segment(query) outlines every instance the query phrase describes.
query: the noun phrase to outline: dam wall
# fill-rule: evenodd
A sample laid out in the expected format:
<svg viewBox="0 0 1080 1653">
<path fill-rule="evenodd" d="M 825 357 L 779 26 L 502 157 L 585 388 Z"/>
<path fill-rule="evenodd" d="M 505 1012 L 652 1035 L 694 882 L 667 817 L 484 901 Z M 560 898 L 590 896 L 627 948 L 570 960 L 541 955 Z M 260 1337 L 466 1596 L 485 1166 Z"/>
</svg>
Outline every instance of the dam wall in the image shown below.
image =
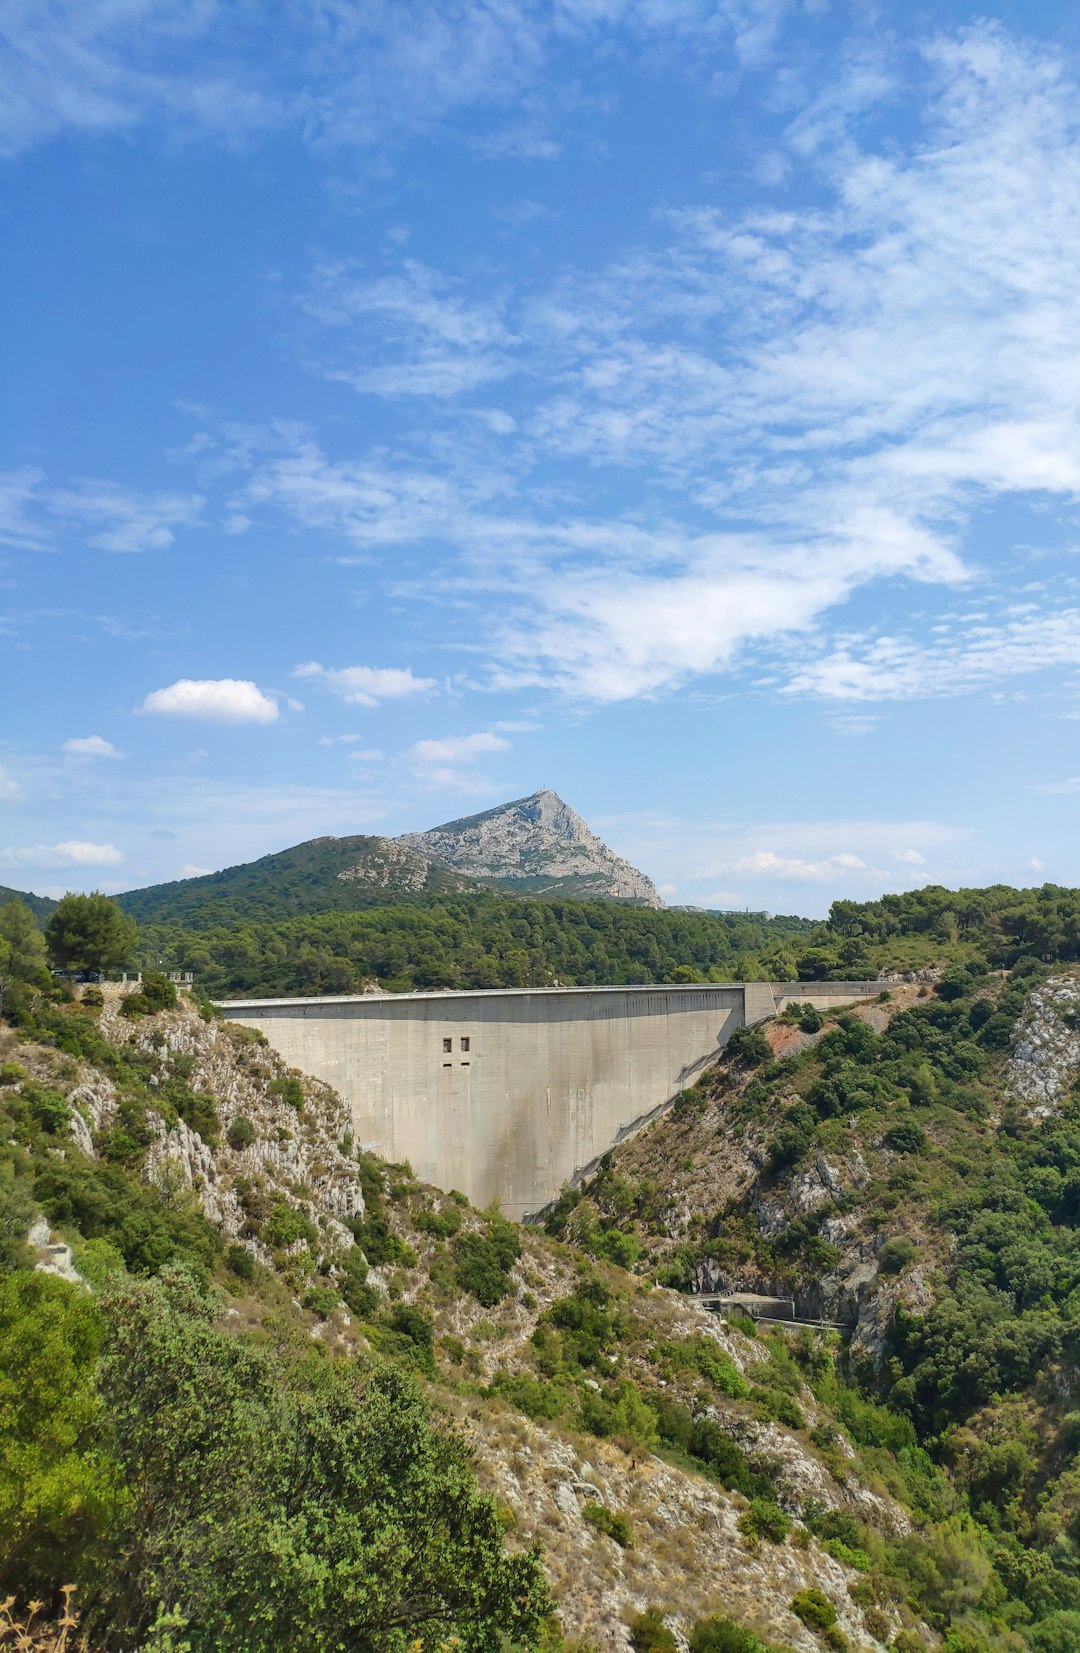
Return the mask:
<svg viewBox="0 0 1080 1653">
<path fill-rule="evenodd" d="M 520 1220 L 536 1213 L 602 1154 L 650 1119 L 713 1062 L 735 1028 L 772 1016 L 794 1000 L 832 1008 L 877 995 L 878 982 L 827 982 L 488 990 L 224 1002 L 219 1008 L 232 1020 L 259 1029 L 287 1063 L 334 1086 L 351 1107 L 356 1143 L 392 1161 L 408 1160 L 419 1177 L 447 1190 L 459 1189 L 480 1207 L 497 1198 L 507 1215 Z"/>
</svg>

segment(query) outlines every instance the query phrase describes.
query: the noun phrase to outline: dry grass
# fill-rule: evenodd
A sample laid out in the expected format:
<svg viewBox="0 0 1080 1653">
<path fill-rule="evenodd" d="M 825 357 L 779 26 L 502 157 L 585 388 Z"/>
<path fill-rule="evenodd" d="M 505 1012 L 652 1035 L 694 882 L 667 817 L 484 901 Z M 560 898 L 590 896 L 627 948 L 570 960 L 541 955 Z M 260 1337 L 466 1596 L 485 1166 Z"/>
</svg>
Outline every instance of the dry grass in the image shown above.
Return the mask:
<svg viewBox="0 0 1080 1653">
<path fill-rule="evenodd" d="M 13 1595 L 0 1602 L 0 1646 L 23 1653 L 89 1653 L 89 1644 L 85 1636 L 78 1634 L 78 1617 L 73 1609 L 74 1585 L 62 1588 L 62 1606 L 57 1617 L 43 1618 L 44 1604 L 38 1601 L 31 1601 L 23 1612 L 15 1613 L 16 1599 Z"/>
</svg>

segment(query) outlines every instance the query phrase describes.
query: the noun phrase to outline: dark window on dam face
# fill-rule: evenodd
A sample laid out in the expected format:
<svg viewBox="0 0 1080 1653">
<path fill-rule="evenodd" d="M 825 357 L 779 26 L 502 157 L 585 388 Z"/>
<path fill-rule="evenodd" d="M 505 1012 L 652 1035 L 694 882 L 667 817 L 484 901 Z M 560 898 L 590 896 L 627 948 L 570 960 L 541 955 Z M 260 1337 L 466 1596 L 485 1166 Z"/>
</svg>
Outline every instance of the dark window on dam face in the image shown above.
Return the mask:
<svg viewBox="0 0 1080 1653">
<path fill-rule="evenodd" d="M 462 1052 L 468 1052 L 470 1049 L 470 1037 L 462 1037 L 460 1041 L 460 1048 Z"/>
<path fill-rule="evenodd" d="M 444 1053 L 448 1053 L 452 1052 L 452 1038 L 446 1037 L 448 1038 L 443 1038 L 442 1044 Z"/>
</svg>

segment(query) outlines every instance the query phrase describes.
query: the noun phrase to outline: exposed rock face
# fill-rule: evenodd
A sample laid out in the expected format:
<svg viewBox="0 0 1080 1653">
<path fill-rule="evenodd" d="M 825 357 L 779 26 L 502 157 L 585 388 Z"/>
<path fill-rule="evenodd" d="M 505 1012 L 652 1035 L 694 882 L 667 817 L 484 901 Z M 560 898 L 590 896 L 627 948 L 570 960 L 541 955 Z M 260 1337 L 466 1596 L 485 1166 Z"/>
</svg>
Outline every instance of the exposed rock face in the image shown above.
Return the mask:
<svg viewBox="0 0 1080 1653">
<path fill-rule="evenodd" d="M 663 904 L 651 880 L 609 849 L 555 792 L 544 790 L 480 814 L 452 821 L 425 832 L 405 834 L 395 841 L 457 872 L 538 894 L 562 893 L 568 896 L 615 898 L 659 908 Z"/>
<path fill-rule="evenodd" d="M 394 840 L 378 839 L 375 846 L 362 861 L 336 874 L 341 881 L 369 883 L 378 887 L 394 887 L 409 891 L 424 890 L 427 886 L 432 865 L 428 859 Z"/>
<path fill-rule="evenodd" d="M 1062 1098 L 1070 1088 L 1080 1066 L 1080 982 L 1075 975 L 1063 974 L 1054 977 L 1031 993 L 1010 1052 L 1008 1086 L 1010 1093 L 1025 1106 L 1033 1119 L 1047 1118 L 1056 1112 Z"/>
</svg>

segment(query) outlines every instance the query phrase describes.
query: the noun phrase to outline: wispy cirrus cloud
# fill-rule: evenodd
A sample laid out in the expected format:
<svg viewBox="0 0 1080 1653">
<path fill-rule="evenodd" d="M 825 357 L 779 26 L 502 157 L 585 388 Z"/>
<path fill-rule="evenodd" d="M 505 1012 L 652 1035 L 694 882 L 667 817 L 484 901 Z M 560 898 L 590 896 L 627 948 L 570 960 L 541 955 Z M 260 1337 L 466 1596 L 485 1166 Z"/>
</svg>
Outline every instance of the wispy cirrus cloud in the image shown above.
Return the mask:
<svg viewBox="0 0 1080 1653">
<path fill-rule="evenodd" d="M 1043 602 L 1019 605 L 1020 612 L 959 616 L 936 626 L 930 638 L 886 636 L 846 641 L 796 671 L 785 687 L 786 694 L 816 696 L 833 701 L 866 702 L 945 697 L 987 688 L 1047 669 L 1080 665 L 1080 609 L 1070 606 L 1044 606 Z"/>
<path fill-rule="evenodd" d="M 324 265 L 317 270 L 301 303 L 308 314 L 333 331 L 333 349 L 320 352 L 321 370 L 329 378 L 346 381 L 356 390 L 382 396 L 416 396 L 453 397 L 505 376 L 514 368 L 510 353 L 517 341 L 499 315 L 497 302 L 471 303 L 454 282 L 414 260 L 405 260 L 397 273 L 372 278 L 344 264 Z"/>
<path fill-rule="evenodd" d="M 7 92 L 0 128 L 0 153 L 12 155 L 66 132 L 103 136 L 146 126 L 235 146 L 269 131 L 292 130 L 318 149 L 369 146 L 404 132 L 427 131 L 455 113 L 478 106 L 496 117 L 487 139 L 491 152 L 544 160 L 559 154 L 557 112 L 565 114 L 568 93 L 554 64 L 568 41 L 580 52 L 618 38 L 623 49 L 694 44 L 701 54 L 721 53 L 732 61 L 756 62 L 777 36 L 786 10 L 782 0 L 667 0 L 661 7 L 636 0 L 565 0 L 555 8 L 536 0 L 460 0 L 451 13 L 437 0 L 368 0 L 364 5 L 323 6 L 308 0 L 268 13 L 254 35 L 242 9 L 214 0 L 192 7 L 170 0 L 58 0 L 48 7 L 12 0 L 0 25 L 0 76 Z M 518 109 L 527 102 L 531 118 L 522 122 Z"/>
<path fill-rule="evenodd" d="M 134 553 L 166 549 L 174 542 L 177 529 L 194 525 L 199 519 L 204 502 L 202 495 L 169 491 L 146 491 L 103 479 L 77 478 L 58 484 L 38 467 L 26 467 L 0 476 L 0 542 L 33 550 L 49 550 L 66 540 L 81 539 L 94 548 L 117 553 Z"/>
<path fill-rule="evenodd" d="M 351 704 L 373 707 L 388 699 L 401 699 L 429 692 L 436 687 L 436 679 L 414 676 L 411 667 L 399 668 L 372 667 L 364 665 L 340 668 L 325 667 L 315 661 L 295 667 L 293 676 L 317 682 Z"/>
<path fill-rule="evenodd" d="M 391 545 L 445 548 L 439 588 L 482 613 L 495 686 L 553 684 L 569 696 L 602 701 L 657 694 L 747 661 L 748 652 L 827 632 L 841 607 L 872 582 L 888 582 L 902 608 L 904 585 L 977 585 L 986 573 L 969 535 L 974 514 L 1005 500 L 1068 508 L 1080 497 L 1080 429 L 1073 383 L 1080 366 L 1080 300 L 1070 273 L 1080 261 L 1080 102 L 1057 57 L 985 25 L 896 52 L 893 65 L 854 63 L 849 85 L 787 133 L 788 155 L 817 193 L 814 207 L 757 208 L 738 217 L 709 203 L 668 213 L 654 246 L 627 250 L 598 272 L 569 268 L 539 294 L 447 277 L 410 262 L 375 282 L 332 271 L 322 320 L 388 328 L 400 382 L 366 383 L 388 397 L 464 395 L 511 349 L 521 372 L 506 447 L 495 457 L 440 438 L 421 459 L 384 453 L 331 461 L 312 434 L 295 431 L 271 453 L 254 454 L 236 506 L 246 516 L 269 509 L 372 554 Z M 793 691 L 863 700 L 890 675 L 904 694 L 924 663 L 924 642 L 869 644 L 873 659 L 835 648 L 790 676 Z M 589 489 L 551 490 L 554 462 L 585 464 L 597 476 L 632 478 L 633 504 L 589 512 Z M 866 140 L 860 122 L 901 78 L 916 114 L 903 139 Z M 974 684 L 993 670 L 992 652 L 972 638 L 959 665 L 940 647 L 939 681 Z M 1026 623 L 1026 642 L 1071 659 L 1064 628 L 1050 611 Z M 456 364 L 442 383 L 422 384 L 427 354 Z M 997 663 L 1007 673 L 1025 650 L 1024 625 Z"/>
</svg>

